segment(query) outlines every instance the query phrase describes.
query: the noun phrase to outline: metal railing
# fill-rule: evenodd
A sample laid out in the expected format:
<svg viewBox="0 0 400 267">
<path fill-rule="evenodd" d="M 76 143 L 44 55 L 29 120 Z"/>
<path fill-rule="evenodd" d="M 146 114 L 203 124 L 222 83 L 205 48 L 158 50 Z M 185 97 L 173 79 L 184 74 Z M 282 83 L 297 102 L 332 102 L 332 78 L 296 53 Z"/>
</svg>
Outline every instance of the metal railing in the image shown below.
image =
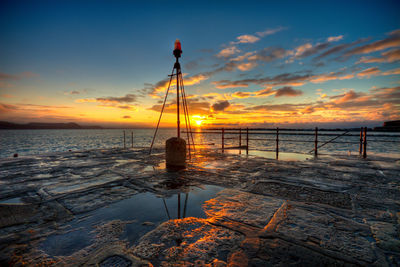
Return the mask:
<svg viewBox="0 0 400 267">
<path fill-rule="evenodd" d="M 314 148 L 307 153 L 313 153 L 316 157 L 320 148 L 328 144 L 338 143 L 343 144 L 359 144 L 359 155 L 366 159 L 367 155 L 367 127 L 361 127 L 360 134 L 349 134 L 351 130 L 347 130 L 341 134 L 329 133 L 324 133 L 316 127 L 314 130 L 293 129 L 260 129 L 238 128 L 229 128 L 207 129 L 200 131 L 192 131 L 193 134 L 221 134 L 221 148 L 222 152 L 228 149 L 239 149 L 240 153 L 242 149 L 245 149 L 247 155 L 249 152 L 249 141 L 271 141 L 275 142 L 275 148 L 276 156 L 278 159 L 279 151 L 279 146 L 281 142 L 314 143 Z M 314 136 L 314 140 L 306 140 L 284 139 L 278 138 L 283 135 L 290 136 L 296 135 L 297 136 Z M 344 136 L 348 137 L 353 136 L 359 136 L 360 138 L 358 142 L 350 141 L 334 141 Z M 238 139 L 238 146 L 225 147 L 225 140 L 235 140 Z M 269 138 L 249 138 L 249 135 L 274 135 L 275 139 Z M 319 136 L 333 136 L 330 140 L 323 142 L 319 140 Z M 388 142 L 392 143 L 397 141 L 374 140 L 373 142 Z M 245 134 L 246 145 L 242 145 L 243 138 L 241 133 Z M 375 137 L 393 137 L 390 135 L 372 135 Z M 238 135 L 238 137 L 226 137 L 226 135 Z M 295 132 L 280 132 L 280 130 L 289 131 L 297 131 Z M 271 132 L 261 132 L 266 130 Z M 274 132 L 270 131 L 274 130 Z"/>
</svg>

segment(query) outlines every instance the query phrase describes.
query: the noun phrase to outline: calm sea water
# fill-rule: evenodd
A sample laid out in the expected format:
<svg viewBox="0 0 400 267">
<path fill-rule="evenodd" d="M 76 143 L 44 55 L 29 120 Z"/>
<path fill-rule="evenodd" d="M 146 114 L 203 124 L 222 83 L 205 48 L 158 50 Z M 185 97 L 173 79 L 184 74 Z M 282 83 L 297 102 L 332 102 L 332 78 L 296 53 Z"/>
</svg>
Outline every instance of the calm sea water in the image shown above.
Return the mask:
<svg viewBox="0 0 400 267">
<path fill-rule="evenodd" d="M 123 130 L 119 129 L 107 129 L 97 130 L 92 129 L 88 130 L 0 130 L 0 158 L 10 157 L 17 152 L 20 156 L 72 150 L 72 151 L 102 148 L 108 148 L 123 147 Z M 400 133 L 380 133 L 370 132 L 368 135 L 368 143 L 367 147 L 369 153 L 379 153 L 395 155 L 400 155 Z M 288 152 L 307 153 L 314 148 L 314 135 L 280 135 L 280 152 Z M 358 153 L 359 143 L 359 132 L 349 132 L 352 136 L 344 136 L 334 140 L 342 143 L 336 143 L 328 144 L 318 150 L 320 153 L 331 154 L 331 153 L 348 154 L 354 154 Z M 151 141 L 154 133 L 154 129 L 130 129 L 126 131 L 126 146 L 131 148 L 131 133 L 133 133 L 133 147 L 150 147 Z M 265 150 L 275 150 L 275 135 L 251 134 L 249 145 L 250 149 Z M 207 134 L 194 134 L 195 144 L 206 144 L 213 148 L 221 148 L 221 135 Z M 164 145 L 166 139 L 176 135 L 176 130 L 170 129 L 160 129 L 157 135 L 155 146 L 159 147 Z M 239 146 L 238 135 L 234 135 L 226 134 L 225 146 Z M 320 132 L 319 141 L 320 145 L 336 136 L 323 136 L 323 134 L 339 135 L 344 132 L 330 131 L 332 132 Z M 245 134 L 242 134 L 242 145 L 245 145 Z M 251 140 L 253 139 L 274 139 L 272 140 Z M 298 134 L 311 133 L 313 132 L 298 132 Z M 286 133 L 282 129 L 279 133 Z M 297 141 L 311 141 L 309 142 L 295 142 Z"/>
</svg>

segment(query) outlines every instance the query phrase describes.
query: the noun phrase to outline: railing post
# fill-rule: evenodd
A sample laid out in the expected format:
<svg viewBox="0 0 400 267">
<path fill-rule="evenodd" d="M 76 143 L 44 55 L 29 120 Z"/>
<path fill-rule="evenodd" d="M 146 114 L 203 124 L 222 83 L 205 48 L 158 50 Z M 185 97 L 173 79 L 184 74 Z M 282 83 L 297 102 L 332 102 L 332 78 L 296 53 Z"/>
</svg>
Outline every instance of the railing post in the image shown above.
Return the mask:
<svg viewBox="0 0 400 267">
<path fill-rule="evenodd" d="M 131 132 L 131 148 L 133 148 L 133 132 Z"/>
<path fill-rule="evenodd" d="M 224 128 L 222 128 L 222 154 L 224 151 Z"/>
<path fill-rule="evenodd" d="M 277 127 L 276 130 L 276 159 L 278 159 L 279 153 L 279 127 Z"/>
<path fill-rule="evenodd" d="M 124 149 L 126 148 L 126 134 L 124 129 L 123 133 L 123 137 Z"/>
<path fill-rule="evenodd" d="M 180 219 L 180 210 L 181 212 L 180 203 L 181 205 L 180 201 L 181 203 L 180 198 L 180 193 L 178 193 L 178 219 Z"/>
<path fill-rule="evenodd" d="M 363 145 L 363 158 L 366 158 L 367 156 L 367 127 L 364 127 Z"/>
<path fill-rule="evenodd" d="M 361 127 L 360 132 L 360 140 L 359 149 L 359 153 L 360 157 L 362 155 L 363 145 L 363 127 Z"/>
<path fill-rule="evenodd" d="M 318 127 L 315 127 L 315 142 L 314 155 L 317 156 L 318 154 Z"/>
<path fill-rule="evenodd" d="M 242 139 L 241 132 L 241 128 L 239 128 L 239 154 L 241 154 L 242 147 L 241 144 Z"/>
<path fill-rule="evenodd" d="M 248 154 L 249 150 L 249 130 L 247 126 L 246 133 L 246 154 Z"/>
<path fill-rule="evenodd" d="M 239 130 L 239 147 L 241 147 L 241 140 L 242 142 L 241 138 L 242 140 L 241 133 L 241 127 Z"/>
</svg>

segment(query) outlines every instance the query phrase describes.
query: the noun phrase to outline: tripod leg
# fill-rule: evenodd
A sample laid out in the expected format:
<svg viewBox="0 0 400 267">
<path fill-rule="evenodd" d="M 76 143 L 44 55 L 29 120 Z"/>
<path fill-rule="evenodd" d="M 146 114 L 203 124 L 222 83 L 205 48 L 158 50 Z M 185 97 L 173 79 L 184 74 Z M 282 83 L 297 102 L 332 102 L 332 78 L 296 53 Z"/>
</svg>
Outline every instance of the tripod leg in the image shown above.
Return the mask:
<svg viewBox="0 0 400 267">
<path fill-rule="evenodd" d="M 195 146 L 194 142 L 193 135 L 191 128 L 189 113 L 187 105 L 186 95 L 184 87 L 183 79 L 181 78 L 182 79 L 181 86 L 183 94 L 183 97 L 185 105 L 186 113 L 188 117 L 188 122 L 190 131 L 191 141 L 192 139 L 193 150 L 195 150 Z"/>
<path fill-rule="evenodd" d="M 181 89 L 182 100 L 182 104 L 184 112 L 185 121 L 187 137 L 188 143 L 189 155 L 189 159 L 191 159 L 191 147 L 189 135 L 188 120 L 189 119 L 186 111 L 185 104 L 185 100 L 183 90 L 183 88 L 181 88 L 182 90 Z"/>
<path fill-rule="evenodd" d="M 159 126 L 160 122 L 165 106 L 165 105 L 167 98 L 171 83 L 173 75 L 174 69 L 176 68 L 173 68 L 169 82 L 168 86 L 164 100 L 162 108 L 160 114 L 156 129 L 154 134 L 150 148 L 149 154 L 151 154 L 153 145 L 155 140 L 156 136 Z"/>
</svg>

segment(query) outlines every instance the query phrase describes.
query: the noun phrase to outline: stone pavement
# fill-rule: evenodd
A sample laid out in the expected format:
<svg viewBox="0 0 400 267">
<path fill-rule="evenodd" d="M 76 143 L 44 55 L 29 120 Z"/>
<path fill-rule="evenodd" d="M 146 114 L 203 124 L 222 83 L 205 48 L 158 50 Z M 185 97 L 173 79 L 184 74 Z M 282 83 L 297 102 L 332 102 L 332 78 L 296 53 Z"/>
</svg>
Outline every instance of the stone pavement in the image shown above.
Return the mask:
<svg viewBox="0 0 400 267">
<path fill-rule="evenodd" d="M 370 266 L 400 266 L 400 160 L 387 157 L 370 156 L 365 160 L 352 156 L 327 156 L 301 161 L 280 161 L 252 156 L 223 154 L 208 150 L 198 150 L 185 171 L 169 172 L 164 169 L 164 156 L 160 148 L 151 156 L 146 149 L 109 149 L 59 153 L 0 160 L 0 265 L 28 266 L 38 264 L 45 266 L 283 266 L 291 265 L 310 266 Z M 132 213 L 133 220 L 109 217 L 100 223 L 91 222 L 88 241 L 72 243 L 73 253 L 50 253 L 52 245 L 45 246 L 53 236 L 64 236 L 68 239 L 75 233 L 87 234 L 87 228 L 80 227 L 80 223 L 110 207 L 133 197 L 147 194 L 162 199 L 188 192 L 194 187 L 201 187 L 206 185 L 220 186 L 222 190 L 201 204 L 205 216 L 172 218 L 153 222 L 138 222 Z M 128 226 L 145 228 L 135 240 L 128 241 L 129 234 Z"/>
</svg>

